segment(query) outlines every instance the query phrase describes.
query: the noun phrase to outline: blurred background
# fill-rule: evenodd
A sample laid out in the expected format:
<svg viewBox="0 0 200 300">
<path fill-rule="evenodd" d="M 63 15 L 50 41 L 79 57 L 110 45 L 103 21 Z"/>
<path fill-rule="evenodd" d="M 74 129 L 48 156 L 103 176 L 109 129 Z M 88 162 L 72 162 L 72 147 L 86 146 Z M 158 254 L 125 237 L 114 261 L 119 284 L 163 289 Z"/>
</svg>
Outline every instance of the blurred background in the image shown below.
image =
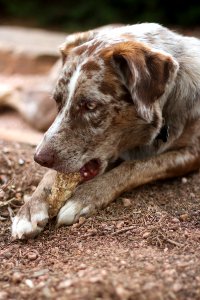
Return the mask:
<svg viewBox="0 0 200 300">
<path fill-rule="evenodd" d="M 116 23 L 120 22 L 124 23 L 151 22 L 158 22 L 164 25 L 173 26 L 189 27 L 192 28 L 200 25 L 200 0 L 192 0 L 188 1 L 178 0 L 170 0 L 166 1 L 160 0 L 103 0 L 99 1 L 89 0 L 85 1 L 81 0 L 62 0 L 58 1 L 50 0 L 45 1 L 37 0 L 32 1 L 14 0 L 10 1 L 6 0 L 0 0 L 0 23 L 6 25 L 10 24 L 17 25 L 36 27 L 48 28 L 57 30 L 68 31 L 83 30 L 97 26 L 103 25 L 109 23 Z"/>
<path fill-rule="evenodd" d="M 116 23 L 131 24 L 145 22 L 156 22 L 188 35 L 200 37 L 200 0 L 191 0 L 187 1 L 179 0 L 103 0 L 99 1 L 91 0 L 61 0 L 57 1 L 53 0 L 0 0 L 0 138 L 26 142 L 36 145 L 41 138 L 41 132 L 45 131 L 51 124 L 57 112 L 56 107 L 50 96 L 58 76 L 60 67 L 59 52 L 58 47 L 65 39 L 67 34 L 71 32 L 82 31 L 111 23 Z"/>
</svg>

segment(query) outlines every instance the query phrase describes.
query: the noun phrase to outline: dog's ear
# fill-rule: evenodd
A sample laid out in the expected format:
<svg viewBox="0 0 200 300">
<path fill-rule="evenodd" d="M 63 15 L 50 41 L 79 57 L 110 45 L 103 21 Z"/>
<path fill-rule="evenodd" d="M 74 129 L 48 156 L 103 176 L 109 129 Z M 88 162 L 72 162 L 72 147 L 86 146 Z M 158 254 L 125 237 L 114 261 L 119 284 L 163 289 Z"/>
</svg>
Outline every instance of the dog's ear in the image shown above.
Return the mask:
<svg viewBox="0 0 200 300">
<path fill-rule="evenodd" d="M 140 116 L 148 121 L 151 121 L 152 112 L 152 104 L 162 96 L 167 89 L 168 85 L 174 81 L 178 68 L 178 64 L 170 55 L 157 51 L 152 50 L 142 43 L 134 42 L 123 42 L 115 45 L 112 50 L 112 57 L 115 67 L 121 78 L 131 95 L 134 103 Z"/>
</svg>

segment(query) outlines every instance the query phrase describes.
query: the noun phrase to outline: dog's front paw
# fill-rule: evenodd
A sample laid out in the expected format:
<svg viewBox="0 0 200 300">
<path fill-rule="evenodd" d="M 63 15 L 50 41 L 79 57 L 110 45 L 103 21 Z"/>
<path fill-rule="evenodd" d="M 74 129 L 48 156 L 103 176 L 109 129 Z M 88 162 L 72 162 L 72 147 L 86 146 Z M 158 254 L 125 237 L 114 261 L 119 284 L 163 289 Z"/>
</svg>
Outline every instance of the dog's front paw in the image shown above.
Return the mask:
<svg viewBox="0 0 200 300">
<path fill-rule="evenodd" d="M 66 203 L 61 209 L 58 214 L 57 219 L 57 226 L 64 225 L 70 225 L 78 221 L 79 217 L 83 216 L 87 217 L 91 215 L 98 209 L 104 207 L 110 203 L 115 197 L 115 192 L 108 184 L 109 178 L 101 176 L 90 181 L 84 183 L 77 188 L 74 194 Z"/>
<path fill-rule="evenodd" d="M 32 238 L 39 234 L 44 228 L 48 221 L 48 204 L 44 202 L 34 201 L 34 199 L 31 199 L 21 207 L 17 214 L 14 218 L 12 224 L 12 237 L 15 239 L 25 239 Z"/>
<path fill-rule="evenodd" d="M 70 225 L 78 221 L 79 217 L 84 216 L 88 217 L 89 216 L 93 213 L 94 213 L 95 209 L 94 205 L 93 205 L 86 203 L 80 199 L 75 199 L 73 196 L 61 209 L 58 214 L 57 219 L 57 226 L 66 225 Z"/>
<path fill-rule="evenodd" d="M 84 216 L 88 217 L 94 213 L 96 209 L 97 208 L 101 207 L 103 203 L 106 196 L 102 194 L 102 190 L 100 186 L 99 188 L 98 182 L 91 182 L 85 183 L 78 187 L 74 194 L 66 203 L 60 210 L 57 217 L 57 226 L 66 225 L 70 225 L 78 221 L 79 217 Z"/>
</svg>

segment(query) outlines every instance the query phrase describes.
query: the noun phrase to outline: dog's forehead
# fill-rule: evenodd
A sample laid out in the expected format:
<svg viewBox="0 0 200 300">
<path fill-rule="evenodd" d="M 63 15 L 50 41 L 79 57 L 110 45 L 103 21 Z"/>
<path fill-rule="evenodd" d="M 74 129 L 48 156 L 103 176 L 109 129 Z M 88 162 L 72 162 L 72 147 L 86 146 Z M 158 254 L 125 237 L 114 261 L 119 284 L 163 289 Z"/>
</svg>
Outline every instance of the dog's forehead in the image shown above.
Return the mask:
<svg viewBox="0 0 200 300">
<path fill-rule="evenodd" d="M 80 55 L 74 55 L 64 64 L 62 71 L 58 80 L 58 87 L 63 90 L 63 88 L 67 92 L 72 95 L 72 89 L 74 93 L 78 88 L 79 90 L 82 88 L 87 87 L 92 84 L 94 85 L 89 87 L 94 89 L 97 84 L 102 80 L 105 69 L 105 67 L 103 59 L 97 56 L 89 55 L 91 56 L 84 55 L 78 56 Z"/>
<path fill-rule="evenodd" d="M 66 107 L 67 111 L 73 106 L 77 104 L 77 101 L 81 100 L 84 98 L 89 100 L 94 99 L 102 103 L 106 103 L 110 101 L 114 98 L 117 98 L 121 92 L 121 87 L 118 76 L 113 71 L 112 63 L 107 60 L 102 54 L 102 50 L 108 46 L 107 43 L 103 43 L 102 40 L 95 40 L 76 47 L 72 50 L 70 52 L 65 62 L 55 90 L 55 95 L 58 94 L 62 100 L 62 104 Z"/>
</svg>

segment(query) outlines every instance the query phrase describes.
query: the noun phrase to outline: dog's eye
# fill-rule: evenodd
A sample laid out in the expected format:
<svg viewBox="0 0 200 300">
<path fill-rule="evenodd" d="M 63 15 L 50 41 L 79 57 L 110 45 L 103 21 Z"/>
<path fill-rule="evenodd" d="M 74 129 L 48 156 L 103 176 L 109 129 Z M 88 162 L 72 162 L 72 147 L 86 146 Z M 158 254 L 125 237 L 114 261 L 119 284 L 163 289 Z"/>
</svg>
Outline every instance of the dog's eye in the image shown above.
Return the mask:
<svg viewBox="0 0 200 300">
<path fill-rule="evenodd" d="M 97 106 L 96 102 L 88 102 L 86 103 L 87 109 L 92 110 L 94 110 Z"/>
<path fill-rule="evenodd" d="M 84 108 L 86 110 L 90 110 L 90 111 L 94 110 L 97 106 L 97 103 L 94 101 L 93 101 L 82 99 L 79 104 L 80 109 L 81 108 Z"/>
</svg>

